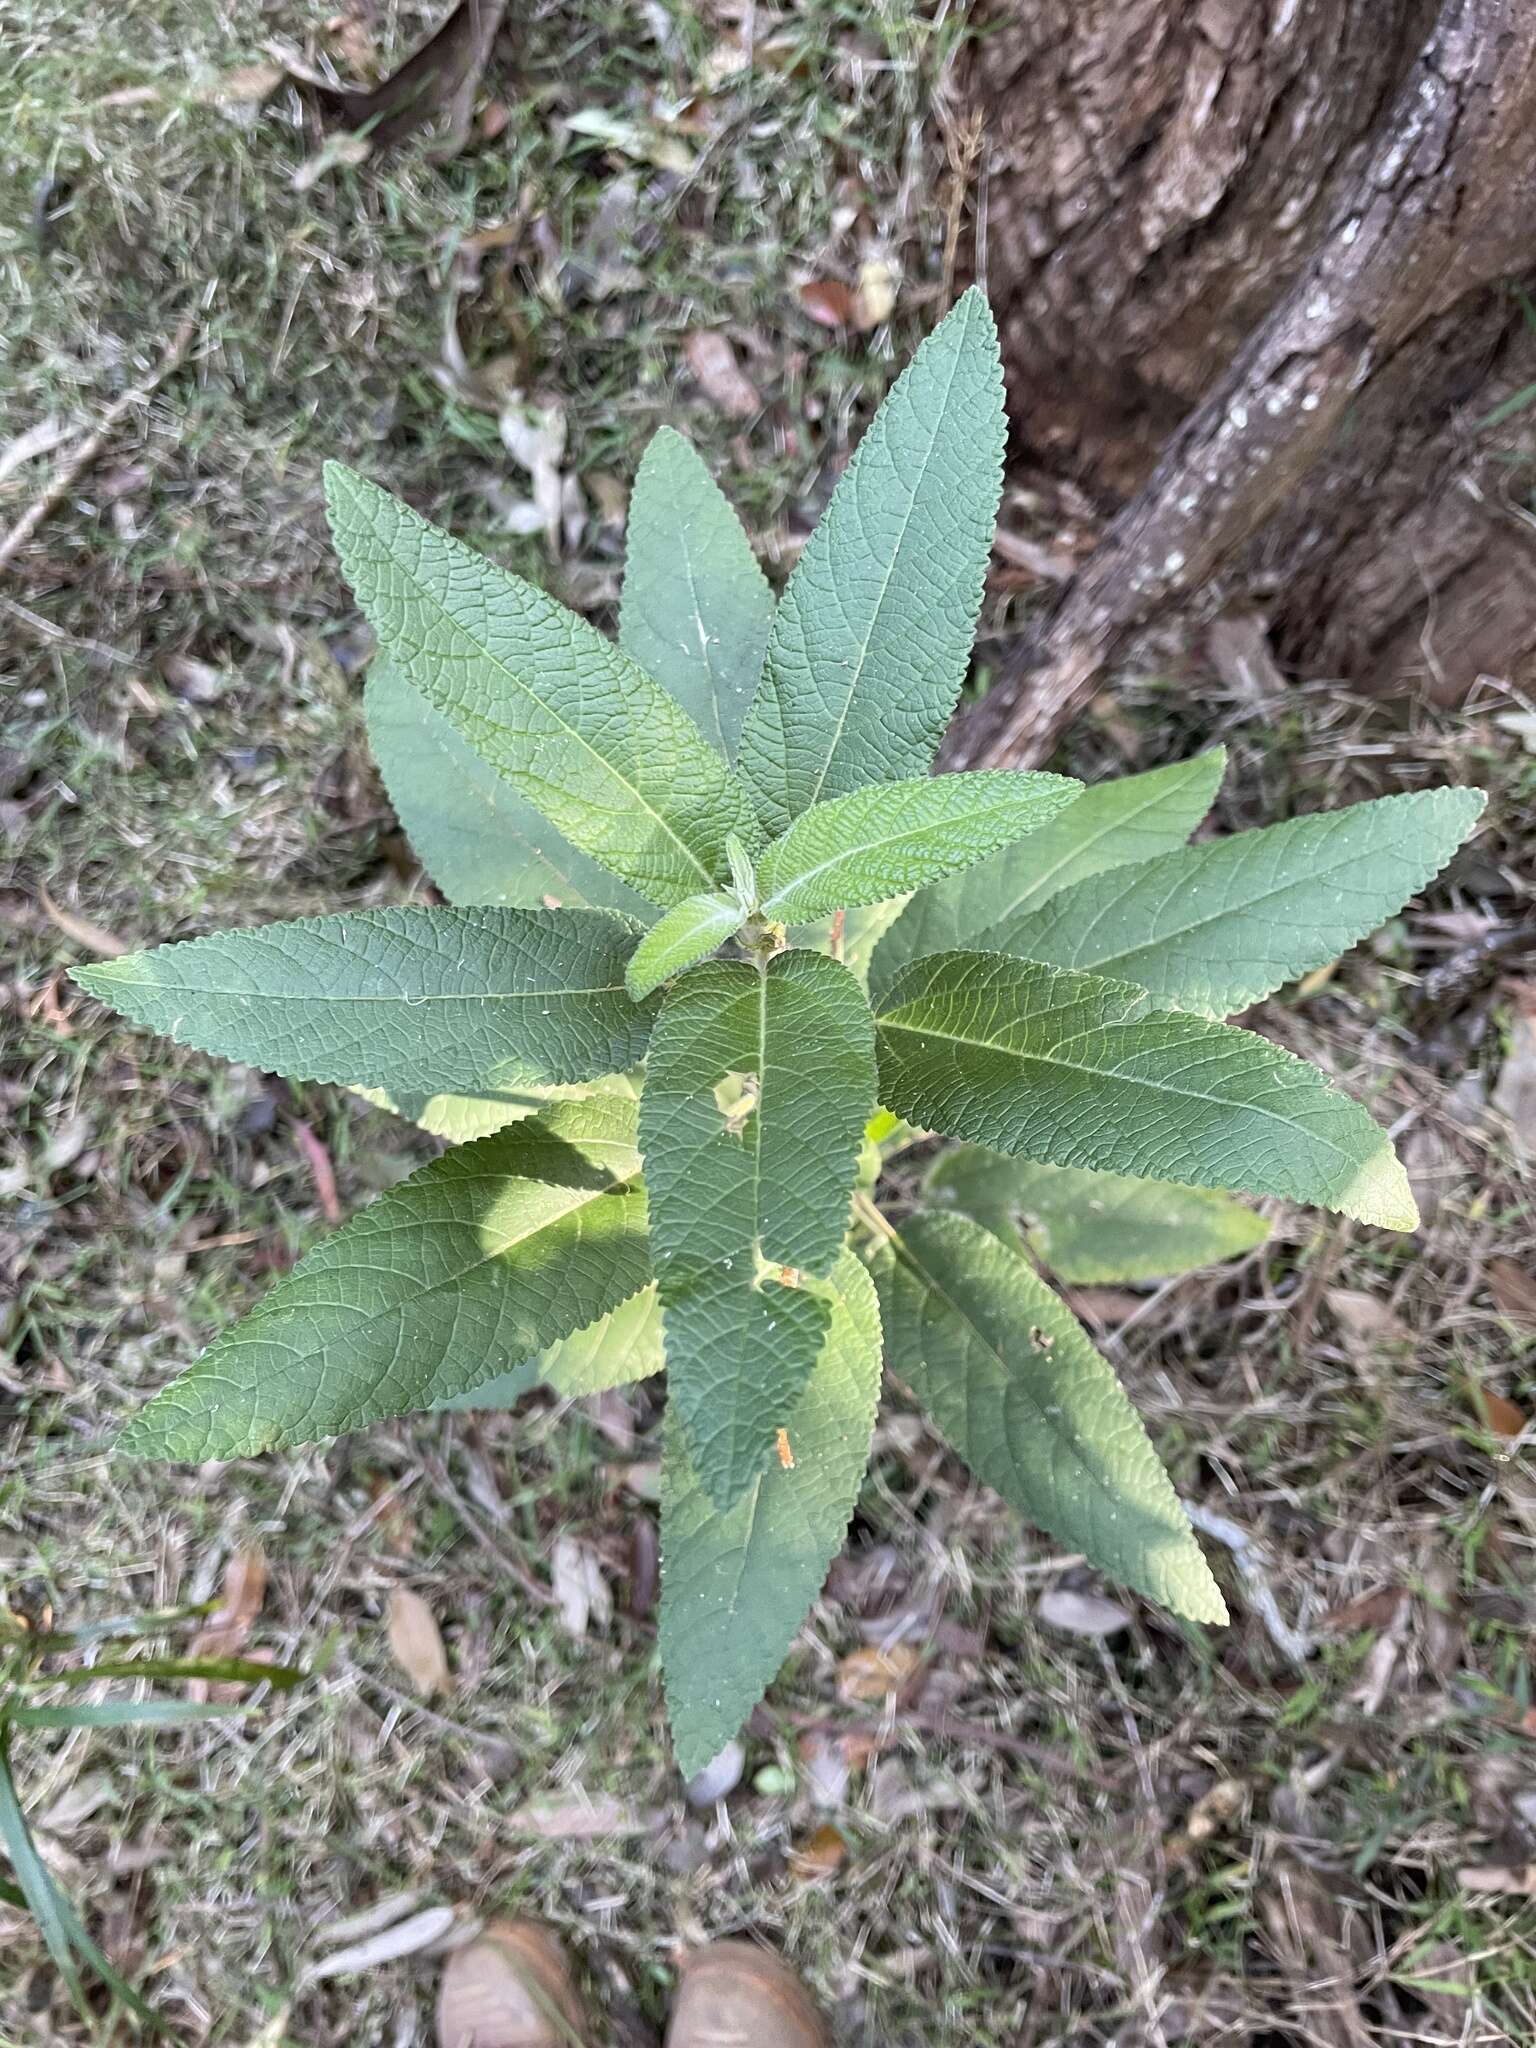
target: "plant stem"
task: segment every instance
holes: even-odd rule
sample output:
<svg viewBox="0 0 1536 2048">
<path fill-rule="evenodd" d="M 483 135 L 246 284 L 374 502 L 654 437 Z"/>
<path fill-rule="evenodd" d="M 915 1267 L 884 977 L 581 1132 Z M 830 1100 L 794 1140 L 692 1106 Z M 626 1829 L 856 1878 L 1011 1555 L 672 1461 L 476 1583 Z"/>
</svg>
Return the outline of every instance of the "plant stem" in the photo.
<svg viewBox="0 0 1536 2048">
<path fill-rule="evenodd" d="M 870 1197 L 862 1191 L 856 1191 L 853 1197 L 854 1214 L 877 1236 L 882 1236 L 894 1245 L 900 1242 L 899 1234 L 884 1216 Z"/>
</svg>

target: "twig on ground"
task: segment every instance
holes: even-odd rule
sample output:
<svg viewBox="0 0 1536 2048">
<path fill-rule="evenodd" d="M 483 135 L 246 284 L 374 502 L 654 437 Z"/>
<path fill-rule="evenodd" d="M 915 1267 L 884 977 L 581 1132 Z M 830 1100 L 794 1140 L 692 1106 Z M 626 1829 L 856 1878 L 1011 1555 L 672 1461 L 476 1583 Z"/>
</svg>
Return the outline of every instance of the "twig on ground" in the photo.
<svg viewBox="0 0 1536 2048">
<path fill-rule="evenodd" d="M 131 668 L 141 666 L 134 656 L 97 640 L 72 634 L 12 598 L 0 592 L 0 609 L 31 633 L 44 641 L 73 648 L 96 657 L 112 665 Z"/>
<path fill-rule="evenodd" d="M 65 497 L 73 485 L 103 452 L 120 422 L 130 412 L 147 401 L 159 385 L 182 364 L 200 327 L 200 315 L 188 314 L 181 322 L 151 373 L 142 381 L 111 402 L 96 429 L 87 434 L 57 469 L 45 490 L 28 506 L 0 542 L 0 568 L 6 568 Z M 47 629 L 46 623 L 29 614 L 27 623 Z"/>
<path fill-rule="evenodd" d="M 550 1607 L 557 1604 L 554 1594 L 516 1555 L 499 1542 L 451 1479 L 441 1458 L 429 1452 L 422 1452 L 422 1462 L 433 1485 L 489 1554 L 494 1557 L 531 1599 L 541 1606 Z"/>
<path fill-rule="evenodd" d="M 1182 1504 L 1196 1530 L 1229 1548 L 1254 1610 L 1277 1648 L 1293 1664 L 1304 1665 L 1316 1648 L 1311 1634 L 1292 1627 L 1281 1614 L 1277 1600 L 1251 1536 L 1237 1524 L 1197 1502 L 1183 1498 Z"/>
</svg>

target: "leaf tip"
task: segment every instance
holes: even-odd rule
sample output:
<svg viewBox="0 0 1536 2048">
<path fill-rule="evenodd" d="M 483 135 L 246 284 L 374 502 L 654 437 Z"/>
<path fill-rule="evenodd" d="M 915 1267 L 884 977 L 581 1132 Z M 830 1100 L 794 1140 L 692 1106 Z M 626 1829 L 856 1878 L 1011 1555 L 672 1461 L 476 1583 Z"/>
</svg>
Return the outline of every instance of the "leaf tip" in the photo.
<svg viewBox="0 0 1536 2048">
<path fill-rule="evenodd" d="M 1187 1574 L 1176 1595 L 1169 1596 L 1168 1605 L 1188 1620 L 1205 1625 L 1225 1627 L 1230 1625 L 1231 1617 L 1221 1590 L 1202 1553 L 1195 1547 L 1199 1562 L 1199 1572 Z"/>
<path fill-rule="evenodd" d="M 78 987 L 97 1000 L 111 1005 L 115 1003 L 115 991 L 125 977 L 121 971 L 125 961 L 95 963 L 74 967 L 69 972 L 69 978 Z"/>
<path fill-rule="evenodd" d="M 659 979 L 646 971 L 637 971 L 635 956 L 625 968 L 625 989 L 632 1002 L 639 1005 L 659 987 Z"/>
<path fill-rule="evenodd" d="M 1371 1226 L 1409 1234 L 1420 1228 L 1420 1212 L 1405 1169 L 1390 1144 L 1384 1141 L 1380 1149 L 1365 1161 L 1333 1206 L 1341 1213 Z"/>
<path fill-rule="evenodd" d="M 322 478 L 327 517 L 334 535 L 340 522 L 356 508 L 367 491 L 377 489 L 361 474 L 335 459 L 327 459 L 322 465 Z"/>
</svg>

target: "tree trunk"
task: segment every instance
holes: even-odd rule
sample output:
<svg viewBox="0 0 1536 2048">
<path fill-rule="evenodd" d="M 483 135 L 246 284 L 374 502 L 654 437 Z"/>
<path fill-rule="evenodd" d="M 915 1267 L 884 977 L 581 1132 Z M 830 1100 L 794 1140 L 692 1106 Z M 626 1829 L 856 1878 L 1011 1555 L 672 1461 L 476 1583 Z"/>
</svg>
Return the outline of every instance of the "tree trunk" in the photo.
<svg viewBox="0 0 1536 2048">
<path fill-rule="evenodd" d="M 1238 594 L 1262 603 L 1281 660 L 1373 690 L 1415 686 L 1454 700 L 1482 673 L 1516 681 L 1536 656 L 1536 539 L 1523 502 L 1536 468 L 1536 407 L 1517 402 L 1536 381 L 1536 317 L 1510 281 L 1536 262 L 1536 7 L 1528 0 L 1020 0 L 978 44 L 969 89 L 984 114 L 985 271 L 1001 328 L 1018 440 L 1038 465 L 1072 477 L 1112 515 L 1104 536 L 985 701 L 951 735 L 951 765 L 1037 761 L 1095 690 L 1103 670 L 1160 614 L 1209 613 Z"/>
</svg>

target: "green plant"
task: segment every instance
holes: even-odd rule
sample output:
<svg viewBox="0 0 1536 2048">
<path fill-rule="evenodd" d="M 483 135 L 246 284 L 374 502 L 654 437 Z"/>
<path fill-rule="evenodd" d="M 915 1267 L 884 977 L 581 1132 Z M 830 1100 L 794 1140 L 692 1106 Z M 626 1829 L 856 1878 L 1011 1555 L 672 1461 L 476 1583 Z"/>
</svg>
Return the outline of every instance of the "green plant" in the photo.
<svg viewBox="0 0 1536 2048">
<path fill-rule="evenodd" d="M 845 1533 L 865 1472 L 883 1357 L 976 1472 L 1035 1521 L 1121 1579 L 1196 1622 L 1224 1620 L 1223 1601 L 1152 1446 L 1111 1371 L 1025 1251 L 1070 1279 L 1141 1279 L 1254 1247 L 1265 1227 L 1219 1189 L 1307 1200 L 1392 1230 L 1417 1222 L 1406 1176 L 1376 1123 L 1307 1064 L 1221 1020 L 1352 945 L 1430 879 L 1473 825 L 1482 796 L 1452 789 L 1404 795 L 1188 847 L 1221 776 L 1221 753 L 1091 789 L 1050 773 L 928 774 L 967 665 L 999 493 L 1004 430 L 1000 365 L 987 306 L 973 291 L 925 343 L 877 415 L 776 605 L 732 512 L 685 441 L 658 434 L 636 477 L 618 645 L 343 468 L 327 473 L 331 522 L 345 570 L 380 643 L 366 698 L 372 740 L 398 812 L 450 907 L 374 910 L 198 939 L 82 971 L 82 985 L 146 1027 L 294 1078 L 352 1085 L 457 1144 L 325 1242 L 128 1426 L 127 1449 L 180 1459 L 231 1458 L 327 1437 L 406 1410 L 505 1404 L 540 1381 L 569 1395 L 669 1372 L 662 1501 L 664 1678 L 680 1761 L 694 1770 L 733 1733 L 771 1680 Z M 933 1165 L 916 1204 L 879 1205 L 886 1163 L 929 1132 L 967 1141 Z"/>
<path fill-rule="evenodd" d="M 182 1697 L 77 1699 L 74 1690 L 106 1680 L 234 1682 L 291 1689 L 307 1674 L 295 1667 L 230 1656 L 198 1654 L 127 1655 L 115 1646 L 161 1636 L 207 1616 L 218 1604 L 212 1600 L 158 1614 L 122 1616 L 69 1629 L 35 1628 L 0 1602 L 0 1850 L 10 1875 L 0 1868 L 0 1902 L 30 1912 L 72 2001 L 85 2017 L 90 2018 L 84 1970 L 95 1972 L 113 1996 L 141 2022 L 159 2029 L 163 2021 L 121 1976 L 93 1940 L 38 1849 L 14 1778 L 12 1755 L 17 1731 L 94 1730 L 133 1726 L 168 1727 L 247 1713 L 244 1704 L 203 1703 Z M 63 1700 L 45 1701 L 38 1695 L 63 1688 Z"/>
</svg>

